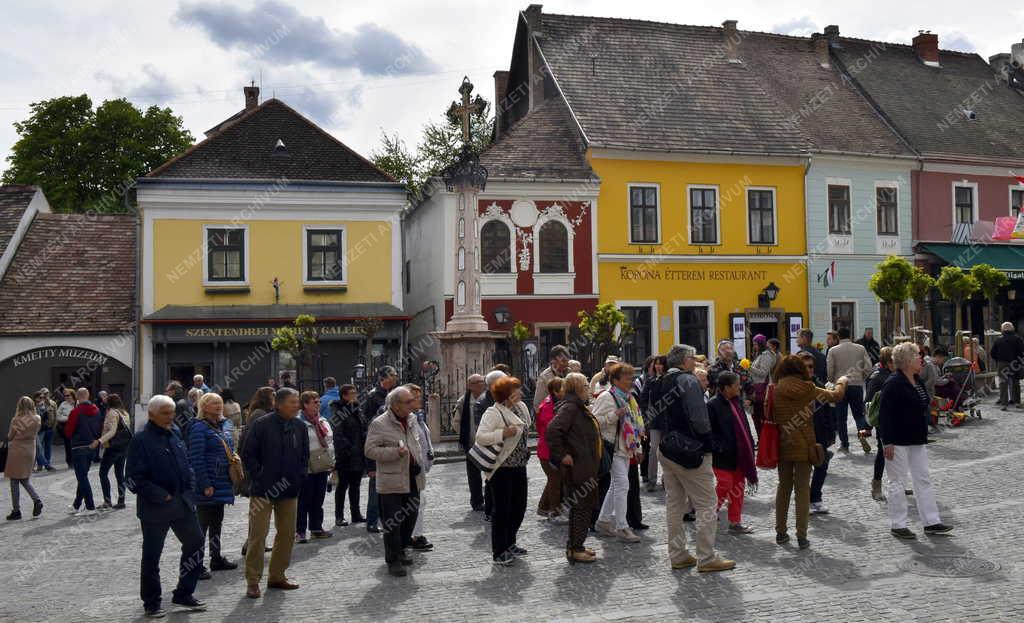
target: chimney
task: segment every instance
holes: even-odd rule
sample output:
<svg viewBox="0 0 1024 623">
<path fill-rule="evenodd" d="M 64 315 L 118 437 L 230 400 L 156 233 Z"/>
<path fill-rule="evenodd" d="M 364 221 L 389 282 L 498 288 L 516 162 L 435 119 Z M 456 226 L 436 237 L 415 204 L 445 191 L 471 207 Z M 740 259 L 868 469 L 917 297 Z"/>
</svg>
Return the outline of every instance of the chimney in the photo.
<svg viewBox="0 0 1024 623">
<path fill-rule="evenodd" d="M 821 33 L 813 33 L 811 38 L 816 60 L 820 67 L 827 69 L 831 67 L 830 60 L 829 45 L 829 41 L 825 35 Z"/>
<path fill-rule="evenodd" d="M 940 67 L 939 58 L 938 35 L 930 32 L 921 30 L 918 35 L 913 38 L 912 43 L 913 48 L 916 54 L 925 65 L 933 67 Z"/>
<path fill-rule="evenodd" d="M 541 37 L 542 21 L 542 4 L 530 4 L 522 14 L 527 24 L 527 44 L 528 94 L 529 110 L 531 111 L 544 100 L 544 70 L 535 38 Z"/>
<path fill-rule="evenodd" d="M 257 108 L 259 105 L 259 96 L 260 90 L 253 81 L 250 86 L 243 87 L 243 89 L 245 100 L 245 110 L 251 110 Z"/>
<path fill-rule="evenodd" d="M 725 49 L 728 62 L 733 63 L 739 63 L 741 62 L 738 56 L 738 45 L 740 41 L 740 37 L 737 31 L 737 20 L 726 20 L 722 22 L 723 34 L 725 38 Z"/>
<path fill-rule="evenodd" d="M 989 56 L 989 64 L 993 71 L 1002 81 L 1007 82 L 1009 81 L 1010 71 L 1012 67 L 1011 62 L 1011 53 L 1001 53 Z"/>
<path fill-rule="evenodd" d="M 839 25 L 827 25 L 824 30 L 824 35 L 829 44 L 830 47 L 839 47 L 837 40 L 840 35 Z"/>
<path fill-rule="evenodd" d="M 499 70 L 494 72 L 493 76 L 494 80 L 494 113 L 495 117 L 494 128 L 496 141 L 500 137 L 505 129 L 503 126 L 503 105 L 505 102 L 510 71 Z"/>
</svg>

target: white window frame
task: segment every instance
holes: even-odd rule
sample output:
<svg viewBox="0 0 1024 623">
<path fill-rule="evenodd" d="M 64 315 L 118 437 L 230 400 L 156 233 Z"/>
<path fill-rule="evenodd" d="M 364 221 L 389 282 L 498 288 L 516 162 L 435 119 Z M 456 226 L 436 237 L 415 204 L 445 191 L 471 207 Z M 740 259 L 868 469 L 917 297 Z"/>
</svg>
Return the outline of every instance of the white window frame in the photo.
<svg viewBox="0 0 1024 623">
<path fill-rule="evenodd" d="M 720 187 L 716 184 L 688 184 L 686 188 L 686 201 L 687 209 L 685 226 L 687 234 L 688 244 L 695 246 L 721 246 L 723 243 L 721 233 L 721 224 L 722 216 Z M 692 200 L 691 191 L 695 189 L 698 190 L 715 190 L 715 196 L 716 236 L 716 241 L 712 243 L 706 242 L 693 242 L 692 237 Z"/>
<path fill-rule="evenodd" d="M 312 224 L 304 224 L 302 228 L 302 282 L 304 286 L 344 286 L 348 284 L 349 268 L 347 254 L 347 234 L 345 225 L 331 224 L 318 225 Z M 340 257 L 342 269 L 342 280 L 308 280 L 308 234 L 309 230 L 326 231 L 340 231 Z"/>
<path fill-rule="evenodd" d="M 832 307 L 834 303 L 847 303 L 853 305 L 853 326 L 851 329 L 851 339 L 856 339 L 855 331 L 859 322 L 859 303 L 856 299 L 841 298 L 837 299 L 828 299 L 828 307 L 829 311 L 828 318 L 828 324 L 829 330 L 832 330 Z"/>
<path fill-rule="evenodd" d="M 663 234 L 662 223 L 662 211 L 661 188 L 660 183 L 652 182 L 631 182 L 627 184 L 627 196 L 626 200 L 627 216 L 627 243 L 631 245 L 641 245 L 639 246 L 661 244 Z M 656 190 L 657 215 L 657 236 L 655 242 L 637 242 L 632 240 L 632 213 L 631 194 L 633 188 L 651 188 L 652 186 Z"/>
<path fill-rule="evenodd" d="M 203 285 L 210 287 L 224 287 L 249 286 L 251 277 L 250 268 L 250 236 L 248 224 L 239 224 L 225 223 L 221 224 L 211 223 L 202 225 Z M 208 231 L 211 229 L 219 230 L 224 229 L 240 229 L 244 231 L 243 262 L 244 279 L 237 281 L 209 280 L 209 258 Z"/>
<path fill-rule="evenodd" d="M 571 275 L 575 276 L 574 255 L 574 230 L 571 224 L 566 217 L 560 214 L 546 214 L 542 213 L 538 218 L 533 227 L 533 270 L 535 277 L 538 275 Z M 540 231 L 542 226 L 551 221 L 559 222 L 565 229 L 567 233 L 568 255 L 568 260 L 567 264 L 568 272 L 562 273 L 540 273 Z"/>
<path fill-rule="evenodd" d="M 1009 185 L 1008 190 L 1008 215 L 1013 216 L 1012 210 L 1013 208 L 1013 192 L 1016 191 L 1024 193 L 1024 183 L 1018 183 Z M 1021 211 L 1024 213 L 1024 210 Z"/>
<path fill-rule="evenodd" d="M 970 225 L 977 223 L 979 219 L 979 207 L 980 203 L 979 188 L 978 182 L 970 182 L 966 180 L 954 181 L 951 184 L 951 213 L 952 217 L 951 224 L 951 231 L 954 230 L 959 223 L 957 219 L 956 189 L 960 187 L 968 187 L 973 189 L 972 198 L 972 221 Z"/>
<path fill-rule="evenodd" d="M 499 215 L 482 215 L 478 222 L 476 241 L 477 251 L 475 257 L 478 273 L 483 277 L 490 277 L 494 275 L 518 275 L 518 259 L 516 255 L 516 247 L 517 230 L 515 225 L 508 214 L 503 212 Z M 509 231 L 510 237 L 509 247 L 510 257 L 510 271 L 507 273 L 483 273 L 482 268 L 482 230 L 485 225 L 494 220 L 500 221 L 505 224 Z"/>
<path fill-rule="evenodd" d="M 780 246 L 779 237 L 778 216 L 779 212 L 777 204 L 777 191 L 776 187 L 757 186 L 749 186 L 744 189 L 745 203 L 746 233 L 747 245 L 752 246 Z M 772 216 L 774 243 L 755 243 L 751 241 L 750 234 L 750 214 L 749 191 L 770 191 L 772 196 Z"/>
<path fill-rule="evenodd" d="M 658 314 L 658 300 L 615 300 L 615 307 L 620 310 L 624 307 L 648 307 L 651 312 L 651 336 L 650 340 L 649 351 L 652 355 L 660 352 L 659 347 L 660 322 Z"/>
<path fill-rule="evenodd" d="M 711 300 L 673 300 L 673 320 L 675 343 L 682 343 L 681 330 L 679 319 L 679 311 L 681 307 L 696 307 L 701 306 L 708 307 L 708 342 L 707 347 L 709 351 L 714 348 L 717 338 L 716 330 L 715 301 Z"/>
</svg>

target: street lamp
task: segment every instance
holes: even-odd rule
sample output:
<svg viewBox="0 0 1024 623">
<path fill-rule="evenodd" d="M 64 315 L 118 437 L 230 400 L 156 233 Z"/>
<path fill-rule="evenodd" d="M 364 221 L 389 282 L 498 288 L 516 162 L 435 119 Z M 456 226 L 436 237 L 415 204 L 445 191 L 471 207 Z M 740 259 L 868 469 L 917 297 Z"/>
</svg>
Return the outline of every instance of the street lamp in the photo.
<svg viewBox="0 0 1024 623">
<path fill-rule="evenodd" d="M 494 313 L 496 321 L 499 325 L 505 325 L 512 321 L 512 315 L 509 309 L 505 306 L 501 306 L 496 309 Z"/>
<path fill-rule="evenodd" d="M 365 378 L 366 366 L 362 363 L 357 363 L 354 367 L 354 379 L 361 379 Z"/>
<path fill-rule="evenodd" d="M 772 281 L 758 295 L 758 306 L 762 308 L 767 308 L 771 306 L 771 304 L 776 298 L 780 290 Z"/>
</svg>

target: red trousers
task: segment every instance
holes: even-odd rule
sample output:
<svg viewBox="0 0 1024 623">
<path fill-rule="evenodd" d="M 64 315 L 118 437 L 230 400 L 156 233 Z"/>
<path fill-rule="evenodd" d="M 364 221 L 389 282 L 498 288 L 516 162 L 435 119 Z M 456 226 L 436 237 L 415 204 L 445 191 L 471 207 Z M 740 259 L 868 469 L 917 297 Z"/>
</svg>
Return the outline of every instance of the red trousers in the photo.
<svg viewBox="0 0 1024 623">
<path fill-rule="evenodd" d="M 714 468 L 716 479 L 716 490 L 718 501 L 718 509 L 720 509 L 727 497 L 729 501 L 728 510 L 728 521 L 732 524 L 740 523 L 745 490 L 745 474 L 740 470 L 731 471 Z"/>
</svg>

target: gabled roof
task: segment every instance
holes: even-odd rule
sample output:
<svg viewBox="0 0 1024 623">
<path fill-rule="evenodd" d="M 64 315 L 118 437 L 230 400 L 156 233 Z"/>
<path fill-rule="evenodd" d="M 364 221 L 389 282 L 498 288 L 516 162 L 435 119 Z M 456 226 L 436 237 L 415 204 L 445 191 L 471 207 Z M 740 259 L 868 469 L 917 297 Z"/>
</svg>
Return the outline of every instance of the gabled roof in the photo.
<svg viewBox="0 0 1024 623">
<path fill-rule="evenodd" d="M 742 32 L 742 39 L 738 46 L 739 56 L 750 71 L 759 77 L 765 90 L 775 99 L 788 122 L 805 136 L 812 151 L 853 153 L 865 155 L 914 157 L 914 153 L 902 139 L 832 61 L 829 67 L 822 67 L 812 39 L 766 33 Z"/>
<path fill-rule="evenodd" d="M 135 298 L 136 245 L 136 228 L 134 216 L 102 215 L 86 217 L 79 214 L 59 214 L 41 213 L 36 216 L 19 246 L 11 264 L 0 283 L 0 334 L 105 333 L 132 329 Z"/>
<path fill-rule="evenodd" d="M 11 242 L 16 232 L 24 214 L 38 191 L 37 187 L 29 185 L 5 185 L 0 187 L 0 256 L 2 256 Z"/>
<path fill-rule="evenodd" d="M 497 141 L 481 153 L 480 162 L 488 169 L 489 178 L 511 178 L 547 180 L 579 180 L 596 178 L 585 156 L 585 147 L 569 111 L 562 99 L 555 97 L 544 101 L 505 133 L 500 136 Z"/>
<path fill-rule="evenodd" d="M 832 52 L 848 69 L 854 80 L 917 151 L 926 156 L 1024 160 L 1024 97 L 996 78 L 991 68 L 978 54 L 939 50 L 939 67 L 930 67 L 921 62 L 911 46 L 840 37 Z M 973 110 L 977 117 L 972 122 L 964 115 L 963 109 Z"/>
<path fill-rule="evenodd" d="M 394 179 L 312 122 L 279 100 L 270 98 L 257 107 L 243 114 L 185 152 L 149 173 L 148 178 L 227 179 L 240 180 L 281 180 L 395 183 Z"/>
<path fill-rule="evenodd" d="M 726 39 L 721 28 L 671 24 L 623 19 L 543 14 L 539 43 L 545 61 L 585 134 L 588 146 L 634 150 L 763 155 L 801 155 L 809 146 L 799 129 L 789 125 L 774 100 L 765 92 L 758 75 L 744 64 L 728 62 L 725 52 Z"/>
</svg>

